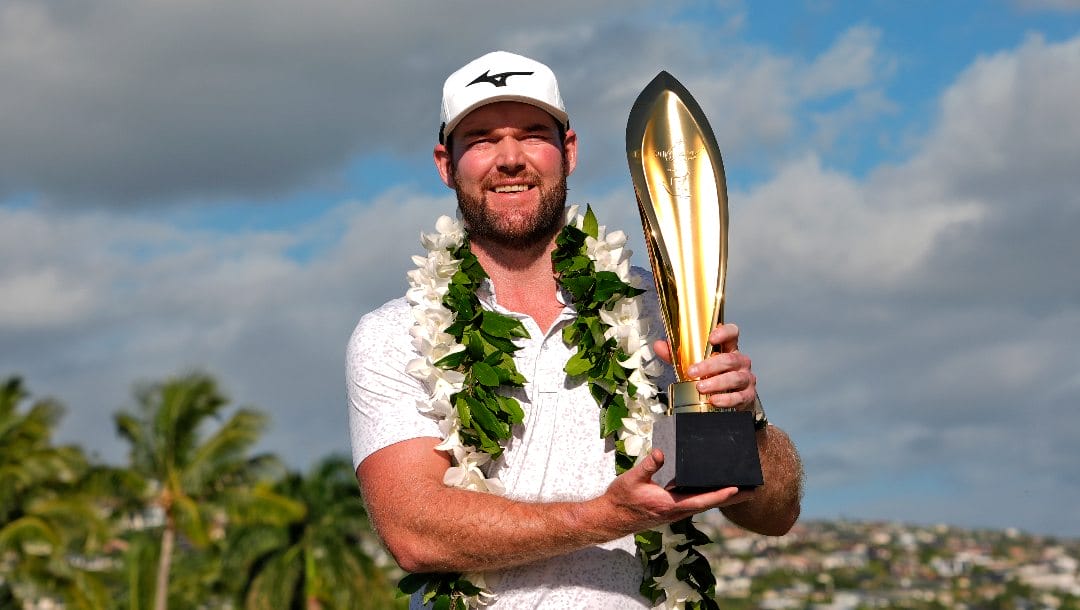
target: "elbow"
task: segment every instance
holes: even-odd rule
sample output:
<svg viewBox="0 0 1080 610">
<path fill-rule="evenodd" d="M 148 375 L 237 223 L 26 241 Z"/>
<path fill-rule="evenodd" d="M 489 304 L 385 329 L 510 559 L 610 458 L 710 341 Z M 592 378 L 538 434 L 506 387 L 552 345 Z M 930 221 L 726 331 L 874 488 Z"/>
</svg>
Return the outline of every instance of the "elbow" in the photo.
<svg viewBox="0 0 1080 610">
<path fill-rule="evenodd" d="M 422 573 L 446 571 L 446 562 L 440 557 L 436 543 L 418 537 L 407 535 L 391 535 L 382 535 L 387 550 L 401 569 L 410 573 Z"/>
<path fill-rule="evenodd" d="M 424 573 L 433 571 L 430 567 L 431 564 L 420 554 L 398 547 L 388 547 L 389 552 L 396 562 L 399 567 L 404 571 L 410 573 Z"/>
<path fill-rule="evenodd" d="M 777 537 L 785 535 L 790 531 L 799 518 L 801 510 L 800 503 L 796 502 L 794 504 L 781 510 L 770 510 L 766 512 L 760 512 L 744 504 L 724 508 L 720 509 L 728 519 L 740 527 L 757 534 Z"/>
<path fill-rule="evenodd" d="M 779 518 L 773 520 L 767 524 L 758 533 L 768 536 L 775 536 L 777 537 L 786 535 L 793 527 L 799 518 L 801 511 L 800 506 L 797 504 L 784 515 Z"/>
</svg>

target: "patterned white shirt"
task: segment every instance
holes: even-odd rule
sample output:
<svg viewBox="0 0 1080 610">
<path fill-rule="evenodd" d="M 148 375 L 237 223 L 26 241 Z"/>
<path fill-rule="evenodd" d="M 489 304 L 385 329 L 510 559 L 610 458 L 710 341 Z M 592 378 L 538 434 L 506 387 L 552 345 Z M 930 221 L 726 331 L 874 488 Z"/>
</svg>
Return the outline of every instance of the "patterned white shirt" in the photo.
<svg viewBox="0 0 1080 610">
<path fill-rule="evenodd" d="M 562 330 L 575 316 L 573 305 L 566 305 L 553 326 L 545 335 L 531 317 L 499 307 L 488 282 L 478 295 L 486 307 L 521 320 L 530 336 L 517 342 L 521 349 L 514 355 L 515 363 L 528 382 L 511 395 L 519 400 L 526 416 L 523 425 L 516 426 L 502 456 L 492 465 L 490 475 L 502 479 L 510 499 L 528 502 L 583 501 L 600 496 L 615 477 L 614 442 L 600 438 L 599 409 L 584 383 L 569 379 L 562 369 L 574 350 L 562 341 Z M 405 373 L 405 364 L 418 356 L 408 331 L 413 322 L 409 304 L 402 298 L 391 301 L 360 319 L 347 348 L 347 392 L 354 467 L 381 448 L 416 437 L 442 437 L 435 421 L 418 412 L 417 403 L 427 398 L 422 383 Z M 632 535 L 617 540 L 546 560 L 485 574 L 488 585 L 498 597 L 492 609 L 547 608 L 625 609 L 650 607 L 638 591 L 642 574 Z M 642 313 L 650 322 L 650 337 L 664 334 L 656 300 L 646 298 Z M 634 269 L 642 279 L 638 285 L 650 288 L 653 281 L 643 270 Z M 418 595 L 414 595 L 411 608 L 419 608 Z"/>
</svg>

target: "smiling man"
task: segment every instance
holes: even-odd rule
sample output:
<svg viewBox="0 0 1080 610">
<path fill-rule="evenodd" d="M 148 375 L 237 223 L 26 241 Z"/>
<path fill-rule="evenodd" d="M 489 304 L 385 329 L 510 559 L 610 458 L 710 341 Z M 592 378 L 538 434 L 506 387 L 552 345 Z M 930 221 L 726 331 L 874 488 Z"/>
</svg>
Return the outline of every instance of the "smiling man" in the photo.
<svg viewBox="0 0 1080 610">
<path fill-rule="evenodd" d="M 551 257 L 566 220 L 566 182 L 577 163 L 577 137 L 572 129 L 553 72 L 544 64 L 507 52 L 494 52 L 473 61 L 450 76 L 444 85 L 440 137 L 433 158 L 442 181 L 455 191 L 469 247 L 488 277 L 474 293 L 484 309 L 520 322 L 528 336 L 517 338 L 511 359 L 526 380 L 521 387 L 503 386 L 499 392 L 520 404 L 521 414 L 497 459 L 488 461 L 465 442 L 461 411 L 439 395 L 438 385 L 461 380 L 425 365 L 423 325 L 434 315 L 416 300 L 396 299 L 362 318 L 350 340 L 347 355 L 347 385 L 354 466 L 375 529 L 402 568 L 413 573 L 464 573 L 494 594 L 493 608 L 648 608 L 651 603 L 639 593 L 644 569 L 635 554 L 634 534 L 719 506 L 731 520 L 758 532 L 783 535 L 798 518 L 802 476 L 797 455 L 785 433 L 768 424 L 756 432 L 766 484 L 751 492 L 730 488 L 693 495 L 673 493 L 651 480 L 664 458 L 657 449 L 641 457 L 633 468 L 616 477 L 614 442 L 600 437 L 600 410 L 584 381 L 563 371 L 578 347 L 563 340 L 563 331 L 579 315 L 568 293 L 560 287 Z M 749 358 L 737 350 L 738 328 L 730 324 L 718 326 L 709 337 L 720 353 L 690 368 L 702 391 L 715 406 L 749 410 L 756 404 L 756 381 Z M 643 295 L 640 313 L 653 329 L 662 329 L 655 295 Z M 643 270 L 634 270 L 638 287 L 652 284 Z M 665 341 L 654 346 L 661 358 L 670 355 Z M 445 263 L 445 252 L 427 260 Z M 455 312 L 442 310 L 448 326 Z M 420 607 L 420 593 L 413 596 L 412 607 Z"/>
</svg>

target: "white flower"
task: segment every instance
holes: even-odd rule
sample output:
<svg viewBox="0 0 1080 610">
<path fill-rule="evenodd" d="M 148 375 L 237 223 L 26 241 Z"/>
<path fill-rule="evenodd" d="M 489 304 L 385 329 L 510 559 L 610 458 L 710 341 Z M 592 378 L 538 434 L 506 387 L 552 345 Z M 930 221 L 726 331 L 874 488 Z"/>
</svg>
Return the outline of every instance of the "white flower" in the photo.
<svg viewBox="0 0 1080 610">
<path fill-rule="evenodd" d="M 702 600 L 700 594 L 687 583 L 677 578 L 675 569 L 671 567 L 664 575 L 656 579 L 657 585 L 665 592 L 665 598 L 654 608 L 662 608 L 666 610 L 680 610 L 686 607 L 686 604 Z"/>
<path fill-rule="evenodd" d="M 633 417 L 647 418 L 651 421 L 655 419 L 653 408 L 653 404 L 655 401 L 652 396 L 646 396 L 639 391 L 632 397 L 626 396 L 625 403 L 629 413 Z"/>
<path fill-rule="evenodd" d="M 487 478 L 481 468 L 490 462 L 490 455 L 479 451 L 471 451 L 466 446 L 464 454 L 455 466 L 450 467 L 444 475 L 443 481 L 445 485 L 480 492 L 501 495 L 505 495 L 505 487 L 498 478 Z"/>
<path fill-rule="evenodd" d="M 651 415 L 638 412 L 627 418 L 622 418 L 622 427 L 619 431 L 619 438 L 623 441 L 626 453 L 631 456 L 638 456 L 647 454 L 651 447 L 653 421 Z"/>
<path fill-rule="evenodd" d="M 436 233 L 421 233 L 421 243 L 428 251 L 443 250 L 460 245 L 464 238 L 464 228 L 463 224 L 460 220 L 444 215 L 438 218 L 436 222 Z"/>
<path fill-rule="evenodd" d="M 637 298 L 622 298 L 610 310 L 603 308 L 599 309 L 600 320 L 611 327 L 605 334 L 609 338 L 613 336 L 622 337 L 634 336 L 638 337 L 647 334 L 647 324 L 641 322 L 641 310 L 640 303 Z M 628 352 L 637 347 L 626 349 L 626 343 L 619 341 Z"/>
<path fill-rule="evenodd" d="M 431 417 L 442 420 L 456 414 L 455 409 L 448 399 L 431 400 L 417 400 L 417 409 L 422 413 Z"/>
<path fill-rule="evenodd" d="M 447 250 L 431 251 L 427 257 L 413 257 L 414 262 L 418 265 L 416 269 L 410 270 L 407 274 L 410 286 L 406 293 L 407 300 L 413 305 L 422 305 L 429 309 L 441 309 L 441 300 L 446 295 L 453 276 L 460 266 L 460 261 L 451 256 Z"/>
<path fill-rule="evenodd" d="M 626 236 L 621 230 L 605 235 L 605 228 L 600 226 L 597 238 L 586 237 L 585 244 L 588 256 L 593 259 L 597 270 L 602 271 L 620 272 L 620 264 L 629 260 L 629 250 L 625 249 Z M 620 274 L 620 279 L 629 279 L 629 264 L 625 268 L 626 274 Z"/>
<path fill-rule="evenodd" d="M 435 366 L 429 358 L 418 358 L 410 361 L 406 366 L 406 372 L 415 378 L 422 381 L 428 389 L 433 400 L 448 399 L 463 388 L 463 384 L 465 377 L 463 373 L 453 370 L 443 369 Z"/>
<path fill-rule="evenodd" d="M 460 420 L 454 412 L 447 415 L 439 423 L 439 427 L 440 431 L 443 435 L 443 441 L 435 447 L 436 450 L 443 451 L 450 453 L 455 462 L 462 462 L 470 449 L 460 440 Z"/>
<path fill-rule="evenodd" d="M 565 207 L 565 224 L 572 225 L 580 229 L 583 222 L 583 217 L 578 215 L 579 205 L 575 204 Z"/>
<path fill-rule="evenodd" d="M 666 525 L 662 530 L 661 549 L 667 560 L 669 566 L 678 566 L 681 562 L 688 554 L 686 550 L 679 551 L 676 547 L 686 545 L 691 541 L 684 535 L 675 533 L 671 530 L 670 525 Z"/>
<path fill-rule="evenodd" d="M 480 592 L 475 596 L 467 598 L 467 607 L 471 608 L 478 607 L 485 607 L 493 603 L 497 600 L 497 595 L 490 592 L 483 572 L 464 573 L 464 578 L 479 588 Z"/>
</svg>

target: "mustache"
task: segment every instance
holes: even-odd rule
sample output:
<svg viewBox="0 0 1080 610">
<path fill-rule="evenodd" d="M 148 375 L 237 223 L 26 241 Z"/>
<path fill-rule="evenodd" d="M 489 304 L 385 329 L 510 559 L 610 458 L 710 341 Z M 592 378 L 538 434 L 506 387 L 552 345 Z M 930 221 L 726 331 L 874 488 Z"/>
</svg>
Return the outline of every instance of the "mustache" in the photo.
<svg viewBox="0 0 1080 610">
<path fill-rule="evenodd" d="M 500 172 L 496 172 L 484 178 L 479 185 L 483 191 L 491 190 L 499 184 L 509 180 L 517 182 L 524 182 L 534 186 L 539 186 L 542 182 L 541 178 L 538 173 L 531 171 L 526 171 L 513 174 L 508 174 Z"/>
</svg>

